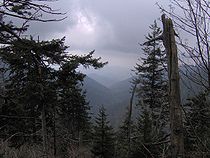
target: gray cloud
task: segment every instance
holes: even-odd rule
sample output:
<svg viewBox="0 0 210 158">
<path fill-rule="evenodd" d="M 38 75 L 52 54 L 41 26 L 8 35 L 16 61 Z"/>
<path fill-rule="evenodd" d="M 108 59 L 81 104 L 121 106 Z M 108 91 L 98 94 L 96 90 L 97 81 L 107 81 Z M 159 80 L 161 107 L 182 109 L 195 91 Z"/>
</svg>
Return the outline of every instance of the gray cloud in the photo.
<svg viewBox="0 0 210 158">
<path fill-rule="evenodd" d="M 137 62 L 137 56 L 141 56 L 141 49 L 138 43 L 141 43 L 145 40 L 144 36 L 147 34 L 149 25 L 152 24 L 155 19 L 159 18 L 161 14 L 159 9 L 155 4 L 157 0 L 130 0 L 132 1 L 124 0 L 85 0 L 62 0 L 51 4 L 53 8 L 61 8 L 61 11 L 67 12 L 68 17 L 65 21 L 44 24 L 42 23 L 33 23 L 29 31 L 34 35 L 39 35 L 42 39 L 55 38 L 60 38 L 66 35 L 66 42 L 70 47 L 70 51 L 76 50 L 79 52 L 87 52 L 96 49 L 96 56 L 101 56 L 110 61 L 110 65 L 130 67 Z M 167 1 L 159 0 L 162 3 L 166 4 Z"/>
</svg>

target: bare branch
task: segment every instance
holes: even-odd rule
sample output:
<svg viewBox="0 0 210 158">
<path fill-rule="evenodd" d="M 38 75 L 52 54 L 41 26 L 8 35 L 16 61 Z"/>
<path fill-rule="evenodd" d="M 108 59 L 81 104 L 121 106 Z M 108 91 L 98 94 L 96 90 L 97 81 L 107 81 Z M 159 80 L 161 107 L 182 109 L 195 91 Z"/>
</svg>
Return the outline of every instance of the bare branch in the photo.
<svg viewBox="0 0 210 158">
<path fill-rule="evenodd" d="M 50 22 L 61 21 L 67 18 L 68 17 L 64 17 L 59 19 L 42 19 L 34 17 L 26 17 L 14 14 L 10 13 L 0 10 L 0 14 L 8 15 L 14 17 L 20 18 L 21 19 L 30 20 L 44 22 Z"/>
</svg>

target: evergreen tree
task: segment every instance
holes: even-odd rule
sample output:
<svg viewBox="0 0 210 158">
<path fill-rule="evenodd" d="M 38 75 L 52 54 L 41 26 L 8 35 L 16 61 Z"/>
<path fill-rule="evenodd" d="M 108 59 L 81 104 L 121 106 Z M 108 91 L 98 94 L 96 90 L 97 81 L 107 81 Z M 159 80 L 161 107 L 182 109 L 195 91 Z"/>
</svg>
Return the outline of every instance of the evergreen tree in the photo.
<svg viewBox="0 0 210 158">
<path fill-rule="evenodd" d="M 1 67 L 1 72 L 7 75 L 7 77 L 0 94 L 2 104 L 0 106 L 0 127 L 4 127 L 0 134 L 1 138 L 6 139 L 12 135 L 13 143 L 21 144 L 32 139 L 33 143 L 38 142 L 42 139 L 43 144 L 44 158 L 46 155 L 48 140 L 54 137 L 54 148 L 56 148 L 56 120 L 62 121 L 66 120 L 72 125 L 71 129 L 67 128 L 72 134 L 79 133 L 83 129 L 88 129 L 87 127 L 89 123 L 89 105 L 85 100 L 85 96 L 79 84 L 83 81 L 85 75 L 81 73 L 77 72 L 77 68 L 81 65 L 87 68 L 91 66 L 95 68 L 102 68 L 106 63 L 99 62 L 101 58 L 93 58 L 93 52 L 83 56 L 72 55 L 66 52 L 67 46 L 64 45 L 64 38 L 55 40 L 47 41 L 34 40 L 31 36 L 21 36 L 29 28 L 28 21 L 40 21 L 44 22 L 61 20 L 63 19 L 44 19 L 45 15 L 51 14 L 56 15 L 63 15 L 54 10 L 46 4 L 43 5 L 42 2 L 48 2 L 52 0 L 40 0 L 39 2 L 35 2 L 32 0 L 21 0 L 17 1 L 11 0 L 6 0 L 0 4 L 0 31 L 0 42 L 1 46 L 0 51 L 0 60 L 8 66 L 4 67 Z M 23 25 L 14 24 L 15 21 L 22 22 Z M 11 16 L 13 21 L 7 21 Z M 42 138 L 38 131 L 41 131 Z M 65 127 L 65 124 L 61 124 Z"/>
<path fill-rule="evenodd" d="M 6 138 L 16 133 L 13 138 L 19 137 L 25 133 L 28 136 L 23 136 L 24 141 L 34 135 L 34 136 L 38 134 L 34 132 L 40 129 L 40 122 L 34 119 L 40 116 L 40 109 L 41 105 L 36 103 L 43 102 L 46 93 L 51 95 L 51 101 L 50 106 L 53 106 L 54 100 L 56 97 L 56 93 L 50 93 L 56 89 L 49 89 L 52 85 L 52 74 L 46 74 L 46 71 L 54 71 L 48 66 L 43 67 L 45 61 L 39 59 L 45 58 L 47 64 L 49 64 L 48 59 L 54 62 L 53 55 L 48 52 L 54 53 L 60 49 L 60 41 L 56 40 L 41 42 L 42 43 L 37 42 L 31 38 L 31 39 L 22 38 L 23 33 L 29 28 L 28 21 L 40 21 L 44 22 L 62 20 L 60 19 L 45 19 L 44 15 L 61 15 L 61 13 L 57 12 L 47 5 L 48 4 L 43 5 L 43 2 L 48 2 L 44 0 L 40 0 L 38 3 L 31 0 L 20 0 L 16 1 L 12 0 L 4 0 L 0 5 L 0 26 L 1 34 L 0 32 L 1 56 L 1 63 L 5 63 L 7 67 L 0 67 L 4 70 L 2 75 L 5 75 L 7 81 L 2 84 L 3 86 L 1 92 L 1 99 L 5 101 L 1 105 L 1 118 L 6 125 L 2 137 Z M 42 82 L 41 78 L 45 79 L 47 78 L 50 80 Z M 38 69 L 42 73 L 41 77 L 38 73 Z M 44 53 L 40 55 L 42 50 Z M 40 93 L 40 89 L 42 89 L 42 93 Z M 23 128 L 27 126 L 31 128 Z M 57 58 L 60 54 L 58 52 Z"/>
<path fill-rule="evenodd" d="M 126 158 L 130 157 L 131 150 L 133 147 L 133 141 L 132 137 L 134 137 L 135 127 L 135 126 L 132 120 L 131 119 L 131 123 L 129 120 L 129 111 L 127 111 L 126 114 L 125 118 L 122 123 L 122 124 L 119 128 L 118 132 L 117 133 L 116 153 L 116 156 L 120 158 Z M 130 123 L 130 125 L 128 124 Z"/>
<path fill-rule="evenodd" d="M 151 112 L 153 123 L 154 128 L 157 128 L 154 130 L 160 130 L 163 125 L 165 121 L 164 119 L 167 119 L 167 113 L 163 113 L 167 111 L 168 100 L 167 95 L 167 86 L 165 64 L 166 66 L 166 54 L 161 50 L 162 46 L 160 42 L 159 41 L 155 41 L 150 43 L 146 46 L 143 49 L 146 58 L 141 57 L 141 60 L 142 64 L 136 64 L 135 69 L 137 76 L 136 80 L 139 84 L 137 90 L 137 95 L 139 98 L 139 105 L 140 107 L 142 102 L 148 107 Z M 156 20 L 153 25 L 149 26 L 152 32 L 145 38 L 148 40 L 154 39 L 161 35 L 162 31 L 161 30 L 157 25 Z"/>
<path fill-rule="evenodd" d="M 148 144 L 151 144 L 154 140 L 154 134 L 152 130 L 152 123 L 151 114 L 145 106 L 142 111 L 139 115 L 137 119 L 137 123 L 135 128 L 134 139 L 134 144 L 131 153 L 131 158 L 146 157 L 151 157 L 151 153 L 153 157 L 154 155 L 154 151 L 157 150 Z"/>
<path fill-rule="evenodd" d="M 6 46 L 0 49 L 0 54 L 1 60 L 5 62 L 8 65 L 7 70 L 8 76 L 5 85 L 5 95 L 4 97 L 5 101 L 1 108 L 3 109 L 2 114 L 5 115 L 9 115 L 7 119 L 10 122 L 5 130 L 8 129 L 6 133 L 12 135 L 15 133 L 19 133 L 25 140 L 25 135 L 32 135 L 44 125 L 36 123 L 40 122 L 39 117 L 41 115 L 43 108 L 46 114 L 46 119 L 50 119 L 50 112 L 52 108 L 56 101 L 56 88 L 54 84 L 55 74 L 55 70 L 49 65 L 56 64 L 60 62 L 66 48 L 63 44 L 64 40 L 57 40 L 38 42 L 32 39 L 23 39 L 20 41 L 18 40 L 13 42 L 10 46 Z M 18 119 L 12 119 L 12 117 L 16 117 Z M 7 121 L 4 123 L 8 123 Z"/>
<path fill-rule="evenodd" d="M 143 49 L 145 56 L 140 59 L 141 64 L 136 64 L 135 68 L 135 72 L 137 76 L 134 82 L 138 83 L 137 90 L 137 97 L 139 98 L 138 105 L 141 109 L 141 113 L 138 122 L 139 129 L 138 133 L 141 140 L 147 144 L 157 142 L 161 140 L 165 137 L 167 129 L 168 124 L 168 106 L 166 72 L 165 68 L 166 62 L 166 55 L 162 50 L 162 46 L 160 42 L 156 40 L 152 42 L 148 43 Z M 156 21 L 153 22 L 155 23 L 150 26 L 151 33 L 146 36 L 146 40 L 150 41 L 151 39 L 155 39 L 162 34 L 161 30 L 157 25 Z M 143 126 L 143 130 L 144 131 L 140 130 Z M 146 149 L 144 146 L 143 150 Z M 142 146 L 140 143 L 139 146 Z"/>
<path fill-rule="evenodd" d="M 85 75 L 81 73 L 76 71 L 76 70 L 80 64 L 86 67 L 92 66 L 96 68 L 101 68 L 104 64 L 99 62 L 100 58 L 96 59 L 92 57 L 94 50 L 87 55 L 82 57 L 76 56 L 72 56 L 69 61 L 61 66 L 58 72 L 58 78 L 57 82 L 58 86 L 58 106 L 59 126 L 63 129 L 58 131 L 58 138 L 65 138 L 62 140 L 62 145 L 61 147 L 63 151 L 66 146 L 71 145 L 75 146 L 77 149 L 81 145 L 88 145 L 91 141 L 91 126 L 89 112 L 90 108 L 89 104 L 86 100 L 86 96 L 84 91 L 82 89 L 83 80 Z"/>
<path fill-rule="evenodd" d="M 72 115 L 69 116 L 74 117 L 74 122 L 81 123 L 84 127 L 84 119 L 87 119 L 88 111 L 88 106 L 81 91 L 78 87 L 78 82 L 83 80 L 85 74 L 78 73 L 76 70 L 79 65 L 84 65 L 85 67 L 92 66 L 96 68 L 104 67 L 102 66 L 106 63 L 99 63 L 100 58 L 96 59 L 92 58 L 93 52 L 90 53 L 84 56 L 78 56 L 68 55 L 65 51 L 67 47 L 64 44 L 64 39 L 48 41 L 36 41 L 32 39 L 21 39 L 21 41 L 17 40 L 16 39 L 12 45 L 1 47 L 0 52 L 1 60 L 5 62 L 8 66 L 7 69 L 8 77 L 6 83 L 5 90 L 4 103 L 1 108 L 2 109 L 1 114 L 10 116 L 6 118 L 5 124 L 7 124 L 8 130 L 3 132 L 9 135 L 16 133 L 26 139 L 25 135 L 32 135 L 44 125 L 38 124 L 40 116 L 42 117 L 44 107 L 45 119 L 49 123 L 45 126 L 52 127 L 54 106 L 59 106 L 61 102 L 72 97 L 73 100 L 70 100 L 69 107 L 66 106 L 61 110 Z M 69 82 L 68 84 L 58 81 L 60 76 L 65 70 L 66 76 L 64 76 Z M 57 65 L 61 69 L 56 70 L 51 65 Z M 70 69 L 63 69 L 64 65 L 69 65 Z M 11 119 L 13 117 L 18 118 L 18 123 Z M 62 96 L 57 97 L 57 94 L 61 94 L 62 91 Z M 71 93 L 65 90 L 70 88 Z M 82 126 L 74 127 L 78 129 Z M 78 111 L 74 111 L 76 107 Z M 81 117 L 83 120 L 79 120 Z M 3 122 L 2 126 L 4 126 Z"/>
<path fill-rule="evenodd" d="M 85 75 L 81 73 L 76 71 L 76 70 L 80 64 L 86 67 L 91 66 L 98 68 L 103 67 L 104 63 L 99 62 L 100 58 L 96 59 L 95 60 L 92 56 L 94 52 L 94 50 L 87 55 L 82 57 L 74 56 L 71 57 L 70 61 L 62 65 L 58 73 L 58 80 L 57 82 L 59 86 L 59 92 L 58 90 L 59 100 L 60 115 L 63 119 L 64 126 L 68 127 L 69 130 L 73 130 L 73 135 L 77 135 L 78 137 L 79 132 L 83 129 L 85 129 L 85 127 L 88 123 L 90 118 L 89 116 L 89 112 L 90 108 L 88 103 L 85 99 L 85 93 L 82 89 L 82 83 L 84 79 Z"/>
<path fill-rule="evenodd" d="M 114 157 L 114 152 L 115 148 L 114 141 L 114 135 L 112 127 L 109 125 L 109 121 L 107 121 L 107 116 L 105 112 L 105 108 L 102 106 L 99 110 L 98 117 L 96 117 L 96 121 L 95 122 L 96 124 L 94 128 L 93 143 L 92 153 L 93 153 L 95 157 L 102 158 L 110 158 Z"/>
<path fill-rule="evenodd" d="M 37 2 L 33 0 L 4 0 L 0 5 L 0 10 L 1 8 L 0 15 L 0 28 L 1 32 L 0 37 L 0 43 L 3 44 L 12 44 L 14 39 L 15 40 L 21 40 L 21 36 L 29 27 L 28 22 L 31 21 L 42 22 L 59 21 L 65 18 L 65 17 L 58 18 L 60 14 L 61 16 L 65 15 L 59 12 L 58 12 L 54 9 L 53 9 L 46 3 L 54 1 L 52 0 L 39 0 L 39 2 Z M 56 15 L 57 19 L 45 18 L 50 15 Z"/>
<path fill-rule="evenodd" d="M 202 151 L 203 153 L 208 152 L 208 151 L 210 147 L 210 124 L 209 126 L 210 120 L 210 112 L 209 105 L 210 103 L 209 98 L 209 94 L 204 92 L 203 92 L 188 100 L 189 102 L 184 105 L 184 106 L 186 110 L 186 120 L 185 124 L 186 128 L 185 139 L 185 150 L 189 153 L 196 152 L 194 151 L 200 152 Z"/>
</svg>

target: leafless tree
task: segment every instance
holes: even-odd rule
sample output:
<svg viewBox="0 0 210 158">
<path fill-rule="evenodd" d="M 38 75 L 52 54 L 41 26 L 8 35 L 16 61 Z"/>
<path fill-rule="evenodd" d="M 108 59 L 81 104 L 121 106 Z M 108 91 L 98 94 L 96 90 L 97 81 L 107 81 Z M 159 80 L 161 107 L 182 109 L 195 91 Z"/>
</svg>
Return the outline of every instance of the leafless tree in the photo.
<svg viewBox="0 0 210 158">
<path fill-rule="evenodd" d="M 183 56 L 180 59 L 182 63 L 186 67 L 185 75 L 195 83 L 200 85 L 204 88 L 208 90 L 210 89 L 210 44 L 210 1 L 208 0 L 171 0 L 171 4 L 169 9 L 167 9 L 158 4 L 158 5 L 163 12 L 167 14 L 173 19 L 176 29 L 182 32 L 179 37 L 178 43 L 180 47 L 179 50 Z M 188 41 L 184 40 L 184 38 L 188 38 Z M 190 65 L 194 65 L 196 67 L 188 66 Z M 183 35 L 188 37 L 182 37 Z"/>
</svg>

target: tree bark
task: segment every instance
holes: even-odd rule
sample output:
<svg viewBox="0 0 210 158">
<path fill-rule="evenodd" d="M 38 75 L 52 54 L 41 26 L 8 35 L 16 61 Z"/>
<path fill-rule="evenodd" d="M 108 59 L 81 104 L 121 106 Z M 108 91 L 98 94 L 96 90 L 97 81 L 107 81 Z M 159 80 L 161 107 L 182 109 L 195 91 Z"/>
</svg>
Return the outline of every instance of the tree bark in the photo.
<svg viewBox="0 0 210 158">
<path fill-rule="evenodd" d="M 53 131 L 54 145 L 53 143 L 54 149 L 54 158 L 58 157 L 56 156 L 57 154 L 57 147 L 56 134 L 56 113 L 55 104 L 53 107 L 53 120 L 54 118 L 53 125 L 54 123 L 53 127 Z"/>
<path fill-rule="evenodd" d="M 180 92 L 179 75 L 178 66 L 177 47 L 175 41 L 175 32 L 174 32 L 172 20 L 168 18 L 167 17 L 166 19 L 164 14 L 162 15 L 163 31 L 163 43 L 165 47 L 167 55 L 168 63 L 168 67 L 169 87 L 169 95 L 170 115 L 170 119 L 171 139 L 171 157 L 174 158 L 183 158 L 184 156 L 184 142 L 183 129 L 182 114 L 180 98 Z"/>
<path fill-rule="evenodd" d="M 42 105 L 42 110 L 41 114 L 42 118 L 41 116 L 42 122 L 42 131 L 43 145 L 43 157 L 45 158 L 49 157 L 47 155 L 47 136 L 46 121 L 46 117 L 45 104 Z"/>
<path fill-rule="evenodd" d="M 128 157 L 130 157 L 131 147 L 131 122 L 132 116 L 133 102 L 134 97 L 137 85 L 137 84 L 136 82 L 133 88 L 132 86 L 132 91 L 130 101 L 129 109 L 128 122 L 128 146 L 129 144 L 128 149 Z"/>
</svg>

